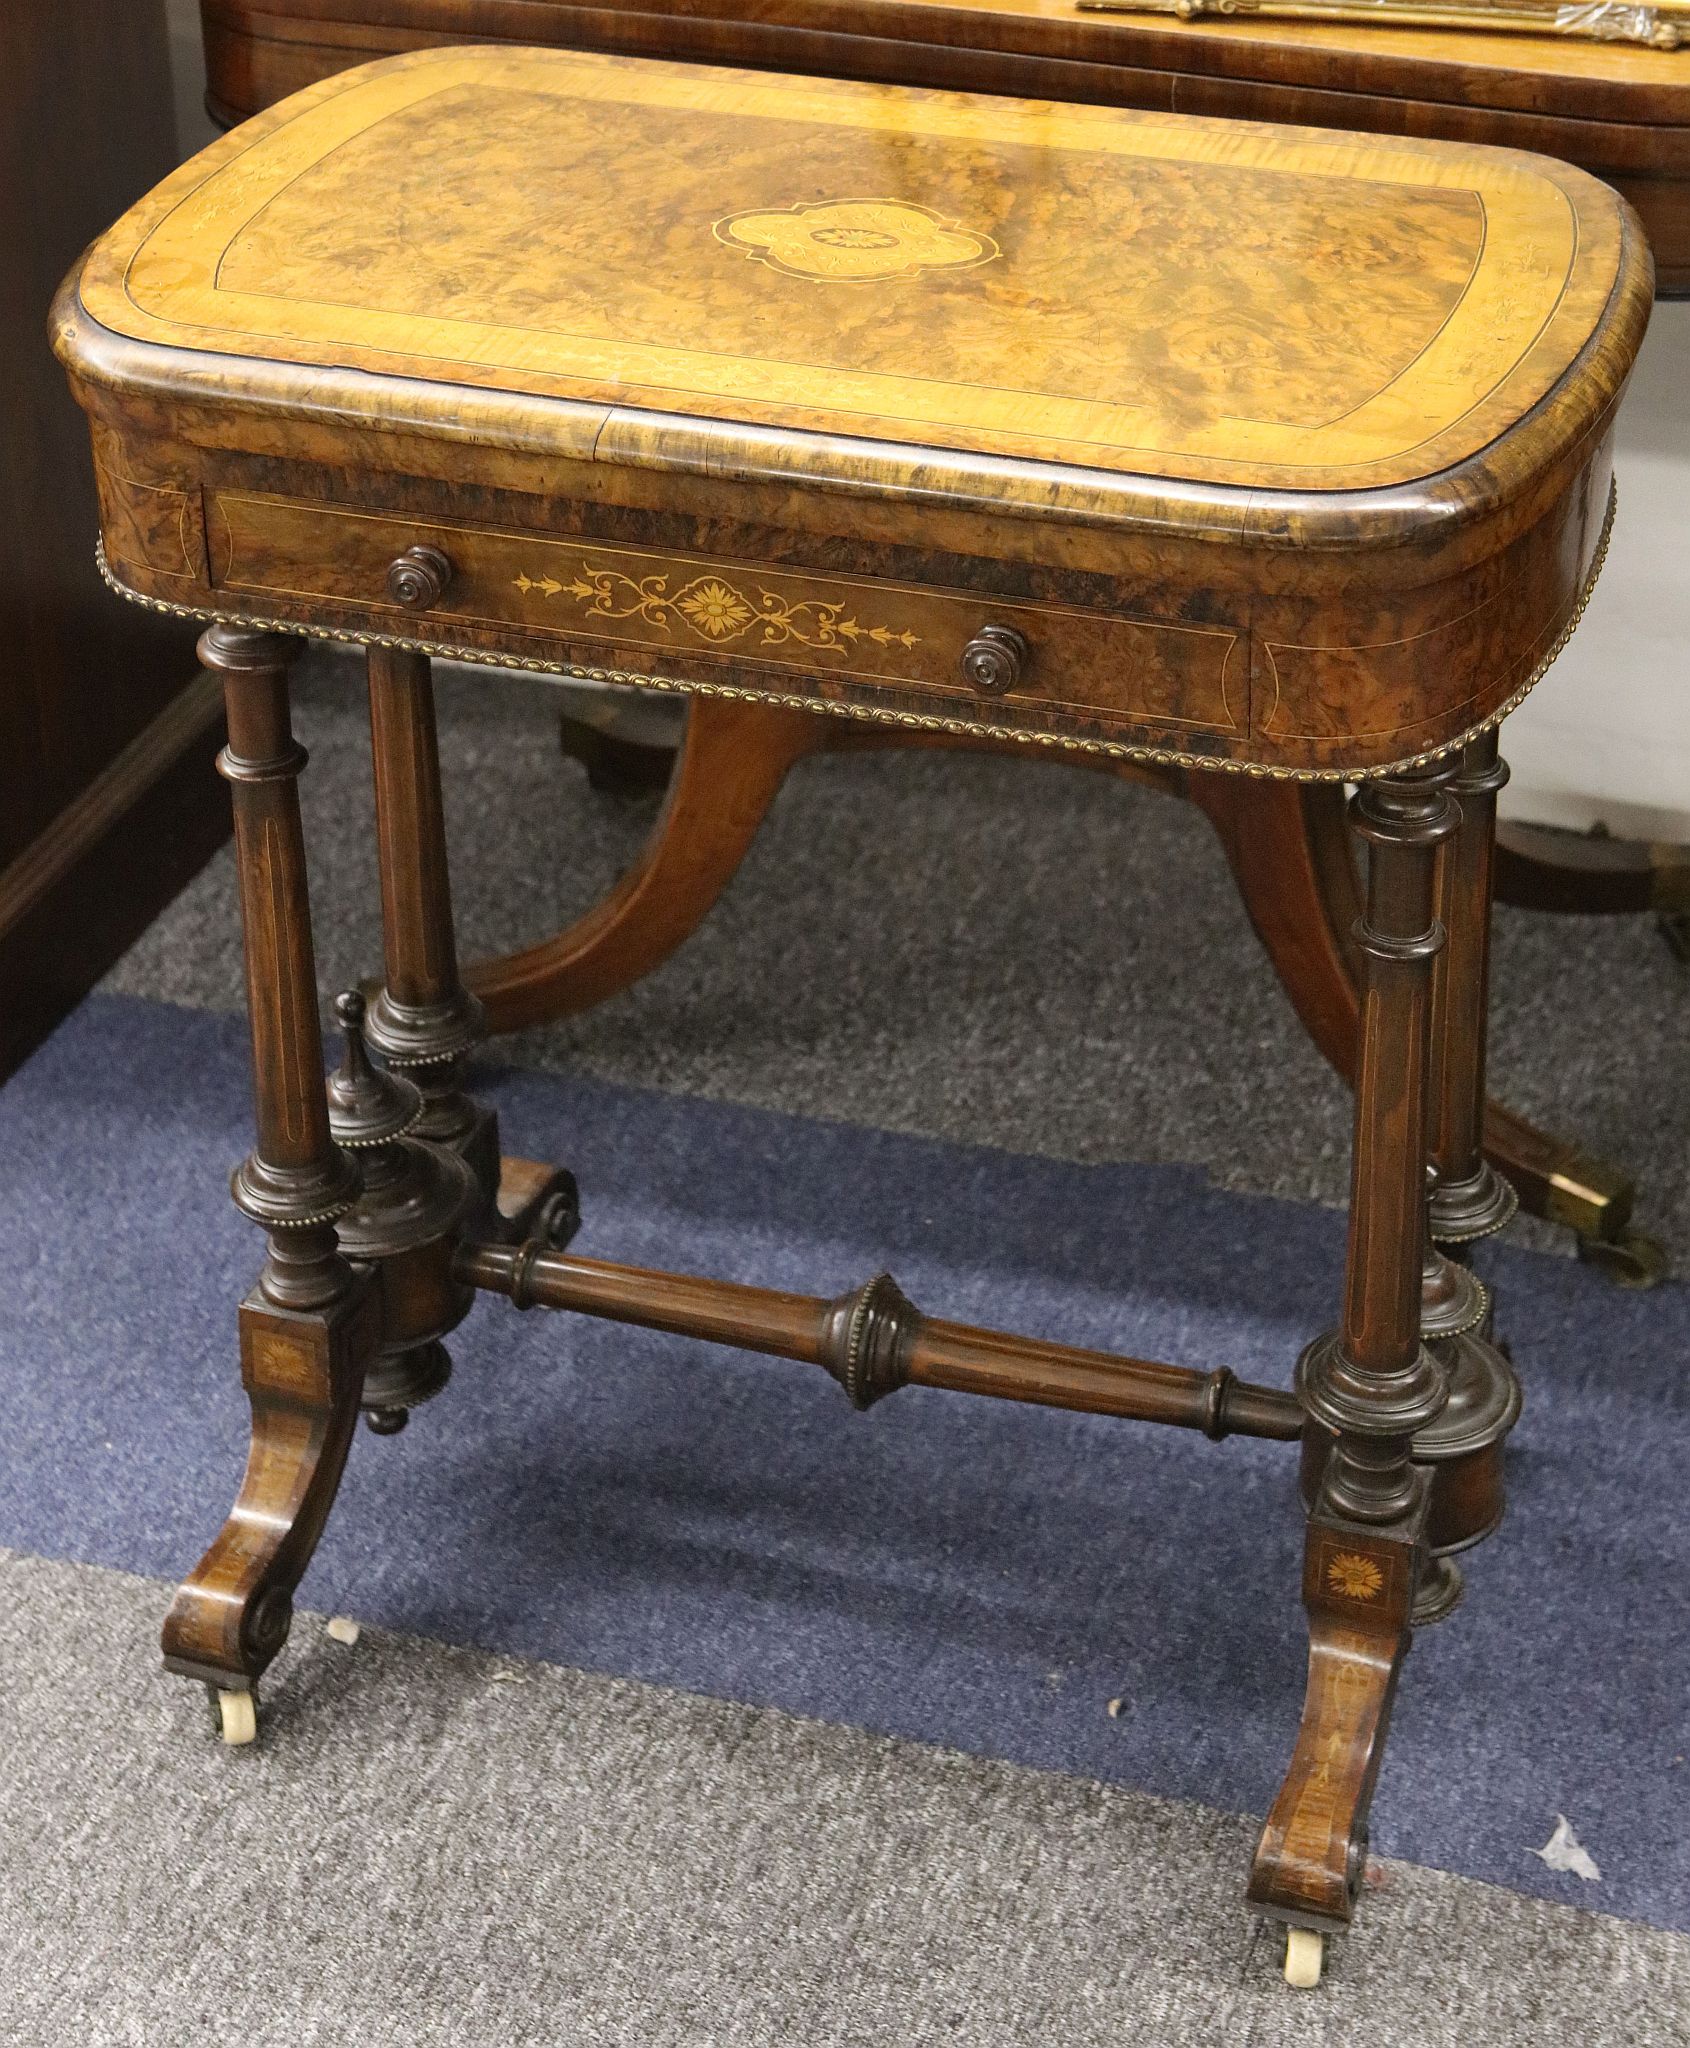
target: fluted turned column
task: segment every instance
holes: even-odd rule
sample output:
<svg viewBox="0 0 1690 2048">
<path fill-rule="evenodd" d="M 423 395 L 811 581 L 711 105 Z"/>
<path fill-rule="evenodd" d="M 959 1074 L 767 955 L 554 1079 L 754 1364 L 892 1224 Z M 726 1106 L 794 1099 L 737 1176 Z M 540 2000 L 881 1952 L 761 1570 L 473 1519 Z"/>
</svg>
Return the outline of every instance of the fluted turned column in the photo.
<svg viewBox="0 0 1690 2048">
<path fill-rule="evenodd" d="M 1508 777 L 1494 729 L 1468 743 L 1450 786 L 1462 809 L 1460 828 L 1438 849 L 1437 907 L 1448 936 L 1433 970 L 1428 1119 L 1430 1182 L 1421 1329 L 1445 1369 L 1449 1395 L 1441 1415 L 1415 1438 L 1414 1457 L 1431 1475 L 1432 1493 L 1426 1540 L 1433 1556 L 1417 1590 L 1413 1619 L 1421 1624 L 1447 1615 L 1461 1598 L 1463 1579 L 1453 1556 L 1484 1538 L 1500 1521 L 1504 1507 L 1503 1446 L 1522 1408 L 1519 1382 L 1506 1356 L 1492 1342 L 1493 1303 L 1469 1264 L 1472 1243 L 1504 1227 L 1518 1208 L 1516 1191 L 1483 1152 L 1492 888 L 1497 796 Z"/>
<path fill-rule="evenodd" d="M 231 789 L 245 959 L 256 1125 L 256 1144 L 233 1178 L 236 1205 L 269 1234 L 269 1256 L 259 1285 L 267 1300 L 291 1308 L 322 1307 L 346 1292 L 351 1276 L 335 1245 L 332 1221 L 350 1207 L 359 1187 L 356 1164 L 333 1141 L 329 1130 L 312 932 L 297 785 L 308 756 L 292 734 L 287 671 L 304 645 L 296 638 L 218 624 L 202 635 L 199 650 L 204 665 L 223 676 L 229 738 L 217 764 Z"/>
<path fill-rule="evenodd" d="M 461 981 L 456 950 L 431 668 L 426 655 L 371 646 L 367 658 L 379 867 L 383 911 L 384 983 L 369 1006 L 366 1028 L 369 1041 L 394 1064 L 407 1068 L 424 1095 L 424 1112 L 416 1134 L 472 1153 L 489 1202 L 497 1185 L 497 1156 L 482 1157 L 476 1141 L 487 1120 L 461 1086 L 463 1061 L 484 1033 L 482 1007 Z"/>
<path fill-rule="evenodd" d="M 1509 778 L 1494 727 L 1464 748 L 1450 789 L 1461 808 L 1461 826 L 1439 850 L 1437 865 L 1438 910 L 1448 938 L 1434 969 L 1428 1148 L 1437 1176 L 1431 1199 L 1430 1229 L 1439 1244 L 1466 1244 L 1503 1228 L 1515 1212 L 1519 1201 L 1510 1181 L 1485 1157 L 1483 1143 L 1489 1002 L 1491 922 L 1497 798 Z"/>
<path fill-rule="evenodd" d="M 1426 1141 L 1432 969 L 1445 935 L 1434 913 L 1436 852 L 1460 821 L 1447 766 L 1435 766 L 1364 784 L 1353 803 L 1354 826 L 1371 847 L 1366 908 L 1355 930 L 1365 969 L 1356 1076 L 1350 1220 L 1339 1329 L 1311 1345 L 1298 1363 L 1297 1390 L 1307 1415 L 1305 1482 L 1313 1496 L 1304 1550 L 1302 1593 L 1309 1622 L 1308 1680 L 1296 1747 L 1255 1853 L 1248 1895 L 1261 1912 L 1289 1926 L 1286 1973 L 1302 1984 L 1318 1979 L 1320 1938 L 1349 1922 L 1366 1863 L 1370 1804 L 1427 1551 L 1424 1540 L 1430 1486 L 1411 1456 L 1415 1437 L 1438 1417 L 1446 1400 L 1445 1371 L 1421 1334 L 1426 1202 Z"/>
<path fill-rule="evenodd" d="M 1298 1389 L 1313 1423 L 1332 1435 L 1321 1495 L 1332 1511 L 1362 1523 L 1388 1523 L 1410 1512 L 1417 1493 L 1410 1455 L 1413 1434 L 1434 1420 L 1447 1397 L 1443 1371 L 1421 1338 L 1421 1306 L 1426 1238 L 1426 1140 L 1433 963 L 1445 939 L 1434 909 L 1436 849 L 1457 829 L 1460 813 L 1448 790 L 1454 771 L 1444 764 L 1362 785 L 1353 806 L 1356 830 L 1370 845 L 1367 905 L 1355 932 L 1365 968 L 1356 1082 L 1350 1213 L 1342 1320 L 1337 1333 L 1312 1345 L 1299 1365 Z"/>
</svg>

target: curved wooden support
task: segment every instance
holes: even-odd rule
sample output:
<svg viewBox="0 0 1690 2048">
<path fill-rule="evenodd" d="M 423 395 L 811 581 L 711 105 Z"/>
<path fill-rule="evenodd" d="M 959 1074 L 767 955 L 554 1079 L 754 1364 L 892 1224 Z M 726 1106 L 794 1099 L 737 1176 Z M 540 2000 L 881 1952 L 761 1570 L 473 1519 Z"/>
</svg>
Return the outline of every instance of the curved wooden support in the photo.
<svg viewBox="0 0 1690 2048">
<path fill-rule="evenodd" d="M 1351 932 L 1364 906 L 1343 786 L 1265 781 L 1194 772 L 1187 777 L 1187 795 L 1203 812 L 1219 837 L 1245 908 L 1301 1022 L 1324 1057 L 1348 1081 L 1353 1081 L 1360 1016 L 1359 958 Z"/>
<path fill-rule="evenodd" d="M 1604 831 L 1580 833 L 1552 827 L 1515 822 L 1499 827 L 1496 866 L 1496 900 L 1541 911 L 1565 914 L 1655 914 L 1680 917 L 1690 915 L 1690 846 L 1617 839 Z"/>
<path fill-rule="evenodd" d="M 1209 819 L 1220 838 L 1246 909 L 1301 1022 L 1322 1054 L 1352 1084 L 1360 1005 L 1352 927 L 1361 907 L 1360 886 L 1340 787 L 1193 774 L 1187 778 L 1188 793 Z M 1565 1141 L 1539 1131 L 1503 1104 L 1490 1100 L 1484 1110 L 1484 1154 L 1508 1177 L 1526 1211 L 1569 1226 L 1591 1245 L 1624 1244 L 1635 1193 L 1630 1177 Z"/>
<path fill-rule="evenodd" d="M 357 1420 L 366 1368 L 375 1354 L 379 1333 L 374 1275 L 365 1274 L 329 1309 L 307 1312 L 280 1310 L 256 1292 L 241 1307 L 242 1376 L 253 1416 L 248 1463 L 234 1508 L 217 1538 L 177 1593 L 164 1625 L 162 1642 L 167 1669 L 226 1688 L 249 1687 L 282 1648 L 292 1619 L 292 1595 L 315 1549 L 334 1499 Z"/>
<path fill-rule="evenodd" d="M 532 946 L 469 966 L 463 978 L 485 1006 L 488 1028 L 498 1033 L 574 1014 L 619 993 L 666 960 L 695 930 L 734 877 L 791 765 L 811 752 L 933 746 L 1024 753 L 1004 743 L 850 725 L 789 707 L 700 698 L 694 699 L 662 812 L 638 861 L 605 899 L 567 929 Z M 1362 902 L 1341 787 L 1191 773 L 1183 787 L 1218 832 L 1249 915 L 1299 1019 L 1335 1070 L 1351 1081 L 1360 1008 L 1352 928 Z M 1489 1102 L 1484 1119 L 1485 1153 L 1510 1178 L 1527 1210 L 1565 1224 L 1596 1244 L 1623 1241 L 1633 1201 L 1632 1183 L 1618 1170 L 1531 1126 L 1501 1104 Z M 1171 773 L 1107 763 L 1122 779 L 1171 786 Z"/>
<path fill-rule="evenodd" d="M 1274 1918 L 1329 1933 L 1348 1926 L 1365 1869 L 1369 1813 L 1401 1665 L 1410 1642 L 1409 1609 L 1413 1593 L 1415 1543 L 1321 1515 L 1311 1522 L 1305 1556 L 1304 1596 L 1311 1622 L 1308 1679 L 1299 1733 L 1290 1768 L 1263 1830 L 1254 1858 L 1247 1895 L 1252 1906 Z"/>
<path fill-rule="evenodd" d="M 610 997 L 657 967 L 693 933 L 736 873 L 789 769 L 800 757 L 826 747 L 833 721 L 821 714 L 725 699 L 694 697 L 664 806 L 640 858 L 606 898 L 569 928 L 540 943 L 468 968 L 465 979 L 485 1007 L 490 1030 L 506 1031 L 576 1013 Z"/>
</svg>

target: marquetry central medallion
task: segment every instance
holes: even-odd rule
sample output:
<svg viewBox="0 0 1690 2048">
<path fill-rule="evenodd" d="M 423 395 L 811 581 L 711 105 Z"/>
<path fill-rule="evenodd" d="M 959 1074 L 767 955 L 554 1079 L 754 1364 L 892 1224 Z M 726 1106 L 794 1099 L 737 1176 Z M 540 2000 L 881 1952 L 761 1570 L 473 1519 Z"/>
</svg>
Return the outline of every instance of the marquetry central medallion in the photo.
<svg viewBox="0 0 1690 2048">
<path fill-rule="evenodd" d="M 915 203 L 886 199 L 851 199 L 802 203 L 778 210 L 747 210 L 714 222 L 716 237 L 755 261 L 789 274 L 825 282 L 866 283 L 916 277 L 930 271 L 974 267 L 993 260 L 1000 252 L 995 240 Z"/>
</svg>

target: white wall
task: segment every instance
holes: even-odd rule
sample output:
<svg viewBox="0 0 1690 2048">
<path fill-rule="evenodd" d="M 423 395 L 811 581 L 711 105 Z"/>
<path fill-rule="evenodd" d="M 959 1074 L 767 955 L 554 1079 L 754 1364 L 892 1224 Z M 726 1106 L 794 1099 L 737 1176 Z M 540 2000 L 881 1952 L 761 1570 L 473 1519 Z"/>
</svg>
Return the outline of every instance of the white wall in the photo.
<svg viewBox="0 0 1690 2048">
<path fill-rule="evenodd" d="M 1578 636 L 1508 726 L 1504 744 L 1515 775 L 1501 802 L 1504 814 L 1581 828 L 1602 819 L 1620 836 L 1690 841 L 1690 578 L 1690 303 L 1657 307 L 1622 416 L 1617 461 L 1620 508 L 1605 572 Z M 178 127 L 184 156 L 211 139 L 214 129 L 202 110 L 204 84 L 197 0 L 167 0 L 177 87 Z"/>
<path fill-rule="evenodd" d="M 177 132 L 180 156 L 185 158 L 209 142 L 217 131 L 204 110 L 205 75 L 198 0 L 165 0 L 175 94 Z"/>
<path fill-rule="evenodd" d="M 1690 307 L 1689 303 L 1657 305 L 1620 417 L 1616 458 L 1619 506 L 1607 564 L 1578 635 L 1505 730 L 1504 747 L 1515 777 L 1501 802 L 1506 815 L 1583 828 L 1602 819 L 1620 836 L 1690 842 L 1690 397 Z"/>
</svg>

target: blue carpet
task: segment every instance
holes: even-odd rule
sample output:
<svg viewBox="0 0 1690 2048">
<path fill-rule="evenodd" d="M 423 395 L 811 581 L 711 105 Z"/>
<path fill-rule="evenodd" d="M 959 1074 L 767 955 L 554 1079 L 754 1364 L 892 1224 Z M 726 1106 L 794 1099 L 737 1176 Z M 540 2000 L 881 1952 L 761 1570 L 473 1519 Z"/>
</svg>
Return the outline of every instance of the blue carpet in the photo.
<svg viewBox="0 0 1690 2048">
<path fill-rule="evenodd" d="M 1288 1754 L 1302 1691 L 1297 1518 L 1289 1450 L 910 1391 L 858 1418 L 819 1372 L 641 1332 L 484 1304 L 453 1341 L 456 1381 L 398 1440 L 361 1437 L 304 1598 L 383 1625 L 716 1694 L 1252 1812 L 1266 1809 Z M 1690 1931 L 1684 1654 L 1689 1637 L 1690 1291 L 1623 1294 L 1576 1264 L 1504 1249 L 1490 1259 L 1528 1391 L 1505 1530 L 1473 1562 L 1467 1605 L 1415 1645 L 1374 1815 L 1379 1850 L 1573 1903 Z M 1331 1212 L 1217 1192 L 1195 1173 L 1163 1167 L 1080 1167 L 548 1075 L 492 1074 L 508 1149 L 568 1160 L 584 1183 L 584 1252 L 835 1294 L 886 1265 L 930 1312 L 1284 1381 L 1301 1342 L 1332 1320 L 1344 1227 Z M 0 1544 L 172 1578 L 197 1556 L 230 1500 L 245 1447 L 232 1307 L 256 1268 L 256 1236 L 228 1205 L 225 1176 L 249 1135 L 245 1041 L 239 1021 L 125 998 L 93 998 L 0 1093 L 0 1263 L 11 1299 L 0 1338 L 5 1434 Z M 1603 1867 L 1599 1887 L 1550 1872 L 1532 1855 L 1564 1811 Z"/>
</svg>

